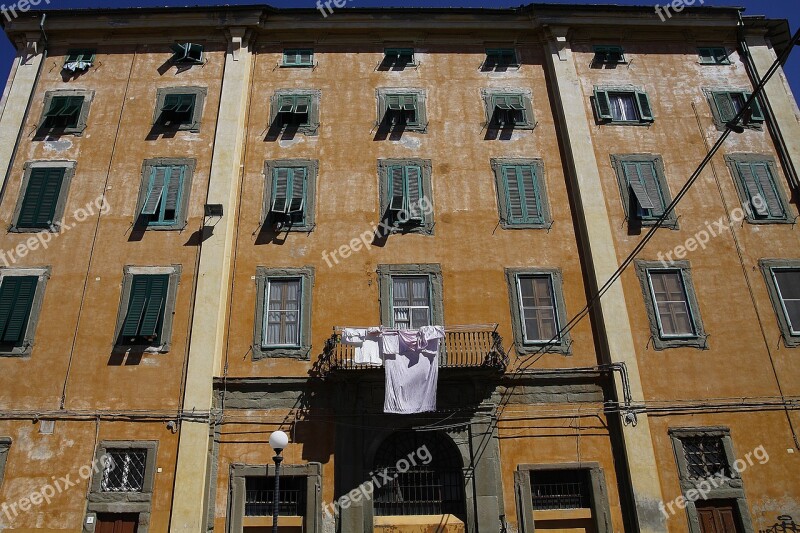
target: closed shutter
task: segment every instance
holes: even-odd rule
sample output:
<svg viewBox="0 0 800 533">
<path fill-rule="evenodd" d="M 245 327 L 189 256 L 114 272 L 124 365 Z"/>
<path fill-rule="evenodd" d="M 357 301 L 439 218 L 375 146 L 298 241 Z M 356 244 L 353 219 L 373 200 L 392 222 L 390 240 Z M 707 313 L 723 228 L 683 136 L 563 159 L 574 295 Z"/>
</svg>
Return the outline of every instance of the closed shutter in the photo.
<svg viewBox="0 0 800 533">
<path fill-rule="evenodd" d="M 715 92 L 713 95 L 713 99 L 717 109 L 721 122 L 727 123 L 734 119 L 737 113 L 735 106 L 729 93 L 725 92 Z"/>
<path fill-rule="evenodd" d="M 169 168 L 170 172 L 166 188 L 166 199 L 163 219 L 166 221 L 173 221 L 177 219 L 180 199 L 184 177 L 185 166 L 174 166 Z"/>
<path fill-rule="evenodd" d="M 52 224 L 62 185 L 65 172 L 65 168 L 35 168 L 31 171 L 16 226 L 23 228 L 47 228 Z"/>
<path fill-rule="evenodd" d="M 737 165 L 744 188 L 749 197 L 751 204 L 760 217 L 781 218 L 785 216 L 782 203 L 779 197 L 768 165 L 763 162 L 748 163 L 740 161 Z"/>
<path fill-rule="evenodd" d="M 122 330 L 122 336 L 130 338 L 154 336 L 163 319 L 163 311 L 165 307 L 169 275 L 137 275 L 132 278 L 128 309 Z"/>
<path fill-rule="evenodd" d="M 518 167 L 517 174 L 521 181 L 524 200 L 525 221 L 533 223 L 541 221 L 541 217 L 538 194 L 538 189 L 536 181 L 537 177 L 532 166 L 525 165 Z"/>
<path fill-rule="evenodd" d="M 166 183 L 167 175 L 169 167 L 161 166 L 157 166 L 152 168 L 151 172 L 150 185 L 148 193 L 142 211 L 142 215 L 156 215 L 161 201 Z"/>
<path fill-rule="evenodd" d="M 4 343 L 19 345 L 24 339 L 24 334 L 30 314 L 38 280 L 37 276 L 6 276 L 0 285 L 0 339 Z"/>
<path fill-rule="evenodd" d="M 652 107 L 647 93 L 638 90 L 635 94 L 641 120 L 648 122 L 652 122 L 654 119 L 652 111 Z"/>
<path fill-rule="evenodd" d="M 595 89 L 594 94 L 594 99 L 595 107 L 599 120 L 612 120 L 613 118 L 611 111 L 611 106 L 609 97 L 607 91 Z"/>
<path fill-rule="evenodd" d="M 757 97 L 751 102 L 750 108 L 749 121 L 752 122 L 759 123 L 764 122 L 765 118 L 762 109 Z M 753 94 L 749 92 L 744 92 L 743 95 L 744 101 L 747 101 Z"/>
</svg>

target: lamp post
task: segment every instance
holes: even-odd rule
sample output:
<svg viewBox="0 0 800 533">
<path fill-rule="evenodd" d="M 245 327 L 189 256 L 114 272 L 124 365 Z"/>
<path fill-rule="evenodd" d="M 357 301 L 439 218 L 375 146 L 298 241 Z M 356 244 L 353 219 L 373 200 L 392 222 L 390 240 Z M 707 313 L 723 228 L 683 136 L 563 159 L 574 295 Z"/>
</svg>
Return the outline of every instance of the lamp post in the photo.
<svg viewBox="0 0 800 533">
<path fill-rule="evenodd" d="M 282 431 L 275 431 L 270 435 L 269 444 L 275 452 L 273 459 L 275 466 L 275 476 L 273 500 L 273 510 L 272 533 L 278 533 L 279 489 L 280 491 L 280 466 L 283 459 L 281 455 L 282 450 L 288 445 L 288 436 Z"/>
</svg>

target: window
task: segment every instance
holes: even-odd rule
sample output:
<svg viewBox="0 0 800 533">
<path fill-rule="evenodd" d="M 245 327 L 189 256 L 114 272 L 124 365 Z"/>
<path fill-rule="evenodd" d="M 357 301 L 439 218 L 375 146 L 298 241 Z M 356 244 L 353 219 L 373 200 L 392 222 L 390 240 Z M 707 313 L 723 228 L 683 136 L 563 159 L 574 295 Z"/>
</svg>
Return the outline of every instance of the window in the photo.
<svg viewBox="0 0 800 533">
<path fill-rule="evenodd" d="M 785 194 L 777 179 L 778 175 L 776 166 L 771 157 L 758 154 L 729 154 L 724 157 L 733 175 L 737 190 L 744 205 L 750 208 L 745 210 L 746 220 L 751 223 L 792 223 L 795 216 L 789 216 Z"/>
<path fill-rule="evenodd" d="M 170 46 L 173 53 L 172 61 L 176 63 L 201 64 L 203 63 L 204 53 L 204 46 L 196 43 L 176 43 Z"/>
<path fill-rule="evenodd" d="M 8 453 L 12 442 L 11 438 L 5 437 L 0 437 L 0 487 L 2 487 L 3 480 L 5 467 L 7 460 Z"/>
<path fill-rule="evenodd" d="M 318 162 L 310 160 L 277 160 L 265 162 L 264 174 L 266 178 L 266 182 L 262 220 L 265 224 L 278 225 L 280 230 L 291 231 L 309 231 L 313 229 L 315 217 L 315 187 L 318 168 Z"/>
<path fill-rule="evenodd" d="M 402 70 L 408 66 L 416 66 L 413 48 L 386 48 L 384 51 L 384 57 L 380 67 L 385 69 Z"/>
<path fill-rule="evenodd" d="M 244 516 L 272 516 L 274 507 L 274 486 L 275 480 L 274 476 L 262 476 L 258 477 L 245 477 L 245 503 Z M 279 516 L 306 516 L 307 478 L 303 476 L 286 476 L 283 472 L 280 478 L 280 487 L 277 500 Z"/>
<path fill-rule="evenodd" d="M 156 110 L 153 123 L 155 128 L 160 129 L 199 132 L 200 128 L 204 101 L 207 94 L 207 89 L 203 87 L 176 87 L 157 89 L 157 95 Z"/>
<path fill-rule="evenodd" d="M 117 346 L 126 349 L 134 346 L 151 351 L 169 352 L 178 281 L 180 276 L 180 266 L 164 267 L 128 267 L 124 270 L 123 291 L 117 327 Z"/>
<path fill-rule="evenodd" d="M 309 357 L 310 345 L 312 292 L 314 272 L 310 267 L 291 269 L 269 269 L 258 266 L 256 278 L 257 293 L 256 327 L 254 347 L 254 360 L 269 357 L 288 357 L 304 359 Z"/>
<path fill-rule="evenodd" d="M 641 124 L 654 122 L 654 118 L 649 97 L 645 91 L 625 88 L 594 88 L 594 101 L 597 117 L 600 122 L 605 122 L 627 124 Z"/>
<path fill-rule="evenodd" d="M 373 508 L 375 516 L 402 516 L 451 514 L 465 521 L 466 513 L 461 453 L 448 436 L 438 432 L 424 432 L 404 431 L 393 434 L 382 443 L 376 452 L 372 472 L 385 472 L 390 480 L 375 489 Z M 401 461 L 420 455 L 419 450 L 427 450 L 425 457 L 420 457 L 405 471 L 397 468 Z"/>
<path fill-rule="evenodd" d="M 188 215 L 188 197 L 191 190 L 191 181 L 195 164 L 195 160 L 162 158 L 147 160 L 143 163 L 142 180 L 137 205 L 139 214 L 135 223 L 149 230 L 180 230 L 186 226 Z"/>
<path fill-rule="evenodd" d="M 704 89 L 712 110 L 714 121 L 718 128 L 725 128 L 745 107 L 745 105 L 752 95 L 752 93 L 745 90 L 711 89 Z M 747 128 L 759 129 L 765 120 L 765 117 L 758 99 L 754 99 L 747 111 L 744 114 L 740 124 Z"/>
<path fill-rule="evenodd" d="M 231 531 L 250 531 L 264 528 L 264 517 L 272 517 L 274 497 L 274 465 L 256 465 L 232 464 L 230 470 L 231 477 L 230 490 L 230 512 L 228 516 Z M 322 468 L 320 463 L 294 464 L 283 463 L 281 467 L 280 478 L 280 489 L 278 497 L 278 516 L 302 517 L 302 524 L 297 523 L 297 529 L 311 533 L 321 533 L 323 529 L 322 524 L 322 511 L 324 506 L 319 505 L 319 495 L 322 488 Z"/>
<path fill-rule="evenodd" d="M 636 221 L 645 226 L 654 224 L 663 214 L 671 199 L 665 175 L 662 157 L 651 154 L 629 154 L 627 155 L 611 155 L 611 161 L 616 173 L 624 209 L 627 219 Z M 664 227 L 677 228 L 677 217 L 673 209 L 668 215 L 663 222 Z"/>
<path fill-rule="evenodd" d="M 65 58 L 63 69 L 74 73 L 75 72 L 88 70 L 93 64 L 95 60 L 95 50 L 69 50 Z"/>
<path fill-rule="evenodd" d="M 562 469 L 558 470 L 537 470 L 530 475 L 533 510 L 558 510 L 587 508 L 591 507 L 591 488 L 589 470 L 573 470 Z"/>
<path fill-rule="evenodd" d="M 283 52 L 283 57 L 282 66 L 287 67 L 309 67 L 313 66 L 313 49 L 285 49 Z"/>
<path fill-rule="evenodd" d="M 308 135 L 316 135 L 319 127 L 319 91 L 299 90 L 282 90 L 275 93 L 272 98 L 271 105 L 271 129 L 278 130 L 284 130 L 302 133 Z"/>
<path fill-rule="evenodd" d="M 378 125 L 381 130 L 393 129 L 397 131 L 413 131 L 425 134 L 427 127 L 426 98 L 425 91 L 418 89 L 377 89 L 378 103 Z"/>
<path fill-rule="evenodd" d="M 22 268 L 18 269 L 0 269 L 0 356 L 26 356 L 31 354 L 35 330 L 43 300 L 45 283 L 49 275 L 49 268 Z"/>
<path fill-rule="evenodd" d="M 486 57 L 483 64 L 482 70 L 487 71 L 503 71 L 513 67 L 519 67 L 516 51 L 512 48 L 495 48 L 486 50 Z"/>
<path fill-rule="evenodd" d="M 533 129 L 536 124 L 533 114 L 529 90 L 520 91 L 513 89 L 506 90 L 482 90 L 486 112 L 487 128 L 491 130 L 506 129 Z"/>
<path fill-rule="evenodd" d="M 549 209 L 546 200 L 546 194 L 543 173 L 543 164 L 541 159 L 492 159 L 491 163 L 495 174 L 500 212 L 501 225 L 506 229 L 525 228 L 547 228 L 550 223 Z"/>
<path fill-rule="evenodd" d="M 562 290 L 562 275 L 558 269 L 507 269 L 506 274 L 509 285 L 509 293 L 511 300 L 512 315 L 516 349 L 519 353 L 552 352 L 570 354 L 570 339 L 568 334 L 560 331 L 562 321 L 566 316 Z"/>
<path fill-rule="evenodd" d="M 728 500 L 732 507 L 730 517 L 735 519 L 735 523 L 730 523 L 723 531 L 754 531 L 750 522 L 749 510 L 742 481 L 737 470 L 734 468 L 735 458 L 730 430 L 724 427 L 697 427 L 693 428 L 670 428 L 669 433 L 673 446 L 683 495 L 692 502 L 690 491 L 694 493 L 699 489 L 703 492 L 703 499 L 706 503 L 699 502 L 686 506 L 690 533 L 705 533 L 710 530 L 704 528 L 709 524 L 703 522 L 708 504 L 717 505 L 722 500 Z"/>
<path fill-rule="evenodd" d="M 653 342 L 656 349 L 661 349 L 684 346 L 706 348 L 706 335 L 703 329 L 696 297 L 692 284 L 688 261 L 675 261 L 672 267 L 667 268 L 660 262 L 636 261 L 637 273 L 642 284 L 653 336 Z"/>
<path fill-rule="evenodd" d="M 43 111 L 39 126 L 39 134 L 72 134 L 80 136 L 86 128 L 90 104 L 94 94 L 93 91 L 81 90 L 58 90 L 56 91 L 48 91 L 45 95 Z"/>
<path fill-rule="evenodd" d="M 624 55 L 623 47 L 618 46 L 596 46 L 593 48 L 595 55 L 593 59 L 593 64 L 598 65 L 609 65 L 622 64 L 626 62 Z"/>
<path fill-rule="evenodd" d="M 776 315 L 785 346 L 790 347 L 800 346 L 800 261 L 796 260 L 768 259 L 763 259 L 759 262 Z"/>
<path fill-rule="evenodd" d="M 415 329 L 427 325 L 440 325 L 444 324 L 442 305 L 442 283 L 440 266 L 435 264 L 417 264 L 415 265 L 378 265 L 378 271 L 381 312 L 381 323 L 387 326 L 402 329 Z"/>
<path fill-rule="evenodd" d="M 107 449 L 106 454 L 106 461 L 103 467 L 101 486 L 102 492 L 142 492 L 144 485 L 147 451 L 143 449 Z"/>
<path fill-rule="evenodd" d="M 701 64 L 714 65 L 727 65 L 731 63 L 727 52 L 724 47 L 699 47 L 698 50 L 699 61 Z"/>
<path fill-rule="evenodd" d="M 57 231 L 62 219 L 66 202 L 69 185 L 74 174 L 75 162 L 52 162 L 38 161 L 25 163 L 21 194 L 15 209 L 14 222 L 11 232 L 21 232 L 46 230 Z"/>
<path fill-rule="evenodd" d="M 387 160 L 379 160 L 379 169 L 381 181 L 381 211 L 385 220 L 392 224 L 396 232 L 403 233 L 421 233 L 429 235 L 433 233 L 433 204 L 431 192 L 431 164 L 429 160 Z"/>
</svg>

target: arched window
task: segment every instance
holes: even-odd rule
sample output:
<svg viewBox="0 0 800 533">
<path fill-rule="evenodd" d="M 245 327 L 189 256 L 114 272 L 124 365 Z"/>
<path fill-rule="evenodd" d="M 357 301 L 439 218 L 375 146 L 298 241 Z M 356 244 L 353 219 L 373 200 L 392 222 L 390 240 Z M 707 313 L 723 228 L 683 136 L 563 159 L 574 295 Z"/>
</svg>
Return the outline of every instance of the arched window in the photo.
<svg viewBox="0 0 800 533">
<path fill-rule="evenodd" d="M 374 494 L 374 515 L 379 516 L 452 514 L 465 521 L 464 479 L 460 452 L 448 437 L 438 432 L 425 432 L 403 431 L 394 434 L 384 441 L 376 453 L 373 472 Z"/>
</svg>

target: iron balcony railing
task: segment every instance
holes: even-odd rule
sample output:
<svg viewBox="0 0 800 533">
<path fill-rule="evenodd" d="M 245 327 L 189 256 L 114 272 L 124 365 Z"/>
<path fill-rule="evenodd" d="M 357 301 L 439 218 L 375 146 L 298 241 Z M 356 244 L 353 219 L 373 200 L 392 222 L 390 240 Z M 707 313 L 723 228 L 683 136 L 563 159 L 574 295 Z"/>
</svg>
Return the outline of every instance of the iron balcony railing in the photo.
<svg viewBox="0 0 800 533">
<path fill-rule="evenodd" d="M 502 338 L 497 331 L 497 324 L 484 324 L 480 325 L 445 326 L 445 338 L 440 342 L 439 361 L 439 368 L 480 368 L 504 371 L 508 363 L 508 358 L 503 348 Z M 333 335 L 327 340 L 322 359 L 322 371 L 325 373 L 336 370 L 362 370 L 376 368 L 372 366 L 354 363 L 355 346 L 341 344 L 341 327 L 335 327 Z"/>
</svg>

